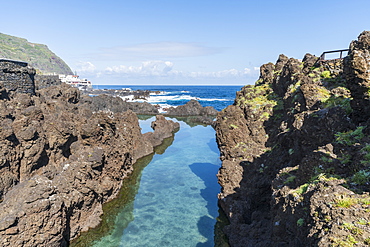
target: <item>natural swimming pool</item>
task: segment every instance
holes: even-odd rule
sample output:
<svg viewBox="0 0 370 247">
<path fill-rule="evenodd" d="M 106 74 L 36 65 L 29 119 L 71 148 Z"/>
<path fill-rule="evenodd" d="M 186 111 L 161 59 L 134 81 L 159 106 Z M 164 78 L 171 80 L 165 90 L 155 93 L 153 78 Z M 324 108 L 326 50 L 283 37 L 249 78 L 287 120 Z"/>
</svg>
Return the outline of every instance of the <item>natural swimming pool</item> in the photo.
<svg viewBox="0 0 370 247">
<path fill-rule="evenodd" d="M 105 224 L 114 225 L 107 235 L 103 236 L 86 246 L 103 247 L 164 246 L 214 246 L 214 228 L 218 214 L 217 195 L 220 190 L 216 175 L 221 163 L 219 159 L 219 153 L 215 139 L 215 133 L 212 127 L 199 125 L 192 127 L 180 120 L 180 129 L 175 135 L 172 143 L 167 149 L 158 151 L 137 177 L 134 187 L 135 194 L 132 200 L 127 200 L 126 205 L 119 206 L 119 212 Z M 146 120 L 140 120 L 140 125 L 143 133 L 150 131 L 150 123 L 155 119 L 151 118 Z"/>
</svg>

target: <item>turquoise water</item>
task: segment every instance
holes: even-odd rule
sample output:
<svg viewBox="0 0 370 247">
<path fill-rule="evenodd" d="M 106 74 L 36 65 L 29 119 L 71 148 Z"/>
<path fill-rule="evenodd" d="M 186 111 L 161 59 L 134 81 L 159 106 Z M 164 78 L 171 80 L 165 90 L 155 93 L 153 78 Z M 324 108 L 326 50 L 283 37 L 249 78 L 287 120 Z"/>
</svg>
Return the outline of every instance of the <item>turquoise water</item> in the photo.
<svg viewBox="0 0 370 247">
<path fill-rule="evenodd" d="M 218 215 L 217 194 L 220 190 L 216 175 L 220 166 L 219 153 L 215 140 L 215 133 L 212 127 L 197 126 L 191 127 L 180 121 L 180 129 L 175 135 L 175 139 L 162 155 L 156 154 L 150 163 L 142 171 L 139 190 L 132 205 L 128 205 L 115 219 L 116 230 L 110 235 L 104 237 L 92 246 L 98 247 L 111 247 L 122 246 L 126 247 L 161 246 L 192 247 L 214 246 L 214 226 Z M 144 132 L 150 131 L 150 124 L 155 118 L 139 122 Z M 127 225 L 125 229 L 119 228 L 122 224 Z"/>
</svg>

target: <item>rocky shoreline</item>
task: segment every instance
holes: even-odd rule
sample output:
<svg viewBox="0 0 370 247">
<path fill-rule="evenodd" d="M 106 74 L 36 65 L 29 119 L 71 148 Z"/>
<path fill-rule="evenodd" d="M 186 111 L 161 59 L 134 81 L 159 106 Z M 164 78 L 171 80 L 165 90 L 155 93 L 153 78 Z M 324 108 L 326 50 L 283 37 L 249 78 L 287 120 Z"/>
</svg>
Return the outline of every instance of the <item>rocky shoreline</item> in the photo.
<svg viewBox="0 0 370 247">
<path fill-rule="evenodd" d="M 160 113 L 157 106 L 151 104 L 146 102 L 134 102 L 124 101 L 121 96 L 119 96 L 116 94 L 104 94 L 104 93 L 94 97 L 84 97 L 83 100 L 89 107 L 93 111 L 103 111 L 122 112 L 130 110 L 139 115 L 156 115 L 160 114 L 165 116 L 179 118 L 188 122 L 191 124 L 197 123 L 199 124 L 212 125 L 215 118 L 218 112 L 212 107 L 202 107 L 198 101 L 192 99 L 185 104 L 177 107 L 170 107 L 164 112 Z"/>
<path fill-rule="evenodd" d="M 7 89 L 7 82 L 3 82 L 0 92 L 1 116 L 0 139 L 1 143 L 0 184 L 0 232 L 1 246 L 65 246 L 81 232 L 98 225 L 102 211 L 102 204 L 115 198 L 121 187 L 123 180 L 131 174 L 136 160 L 153 152 L 153 148 L 161 144 L 164 138 L 170 137 L 180 125 L 159 115 L 153 125 L 154 132 L 142 135 L 136 114 L 130 110 L 115 113 L 109 110 L 92 111 L 88 96 L 82 96 L 79 90 L 64 84 L 47 87 L 31 93 L 17 92 L 17 82 L 12 82 L 12 90 Z M 34 70 L 30 69 L 17 71 L 13 68 L 12 73 L 19 73 L 32 79 Z"/>
<path fill-rule="evenodd" d="M 122 181 L 129 177 L 134 170 L 133 164 L 140 158 L 145 157 L 154 152 L 154 148 L 160 146 L 165 139 L 171 137 L 179 129 L 179 123 L 167 120 L 161 115 L 156 107 L 147 103 L 131 102 L 123 101 L 121 92 L 105 90 L 94 91 L 94 97 L 66 84 L 62 84 L 56 76 L 45 76 L 35 75 L 35 70 L 26 64 L 15 61 L 3 61 L 0 65 L 0 143 L 1 158 L 0 165 L 0 238 L 1 246 L 66 246 L 80 234 L 100 224 L 102 212 L 102 205 L 116 198 L 122 186 Z M 204 124 L 212 124 L 217 111 L 210 107 L 203 107 L 196 101 L 192 101 L 185 105 L 169 109 L 174 116 L 187 118 L 191 122 L 200 122 Z M 153 132 L 142 134 L 136 114 L 157 116 L 152 124 Z M 150 91 L 137 92 L 134 97 L 148 97 Z M 131 91 L 124 94 L 133 96 Z"/>
<path fill-rule="evenodd" d="M 244 87 L 237 94 L 234 105 L 228 107 L 218 114 L 215 126 L 222 164 L 218 177 L 222 190 L 219 196 L 219 203 L 231 223 L 223 229 L 229 240 L 230 246 L 368 246 L 370 242 L 370 146 L 370 113 L 369 108 L 370 92 L 370 32 L 362 32 L 357 41 L 351 42 L 348 56 L 343 59 L 323 61 L 307 53 L 302 61 L 281 55 L 275 64 L 269 63 L 261 66 L 259 79 L 254 86 L 250 85 Z"/>
</svg>

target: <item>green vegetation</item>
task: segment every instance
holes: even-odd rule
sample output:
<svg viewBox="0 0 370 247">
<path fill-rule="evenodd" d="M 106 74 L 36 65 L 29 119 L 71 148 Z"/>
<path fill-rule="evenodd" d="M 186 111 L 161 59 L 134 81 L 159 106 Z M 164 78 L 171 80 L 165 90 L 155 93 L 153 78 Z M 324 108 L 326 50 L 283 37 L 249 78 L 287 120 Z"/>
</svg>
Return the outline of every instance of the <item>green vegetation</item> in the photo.
<svg viewBox="0 0 370 247">
<path fill-rule="evenodd" d="M 318 183 L 320 181 L 328 181 L 337 180 L 338 178 L 334 176 L 330 176 L 328 177 L 323 173 L 321 173 L 316 176 L 312 177 L 308 182 L 291 191 L 292 194 L 296 196 L 306 193 L 310 185 L 314 185 Z"/>
<path fill-rule="evenodd" d="M 352 176 L 352 182 L 356 183 L 358 185 L 365 185 L 370 183 L 370 171 L 362 170 L 361 170 L 357 172 Z"/>
<path fill-rule="evenodd" d="M 358 203 L 358 200 L 354 198 L 350 197 L 344 197 L 344 198 L 336 200 L 336 202 L 335 206 L 345 208 L 349 208 Z"/>
<path fill-rule="evenodd" d="M 361 225 L 370 225 L 370 222 L 368 222 L 364 219 L 359 219 L 357 223 Z"/>
<path fill-rule="evenodd" d="M 364 242 L 365 244 L 370 245 L 370 237 L 369 237 L 365 239 Z"/>
<path fill-rule="evenodd" d="M 50 51 L 46 45 L 40 44 L 30 43 L 25 39 L 7 35 L 0 33 L 0 57 L 8 59 L 19 60 L 27 62 L 36 69 L 38 73 L 49 74 L 47 73 L 66 74 L 74 74 L 64 61 L 51 51 Z"/>
<path fill-rule="evenodd" d="M 260 168 L 258 170 L 259 173 L 263 173 L 265 169 L 269 168 L 267 167 L 269 166 L 265 166 L 264 164 L 261 164 Z"/>
<path fill-rule="evenodd" d="M 353 235 L 361 235 L 363 233 L 362 229 L 361 229 L 350 223 L 343 223 L 341 227 L 346 230 L 350 231 Z"/>
<path fill-rule="evenodd" d="M 350 154 L 341 154 L 340 158 L 339 156 L 338 159 L 341 163 L 342 164 L 347 164 L 351 161 L 352 157 Z"/>
<path fill-rule="evenodd" d="M 361 149 L 361 153 L 363 154 L 363 160 L 360 162 L 365 165 L 369 165 L 370 163 L 370 145 L 368 144 L 366 144 L 364 148 Z"/>
<path fill-rule="evenodd" d="M 289 86 L 287 90 L 288 93 L 292 94 L 296 92 L 300 87 L 301 85 L 301 81 L 299 81 L 294 84 L 289 85 Z"/>
<path fill-rule="evenodd" d="M 332 163 L 333 161 L 333 159 L 329 156 L 330 157 L 324 156 L 322 156 L 321 159 L 323 162 L 328 163 Z"/>
<path fill-rule="evenodd" d="M 336 138 L 336 142 L 345 145 L 353 145 L 361 140 L 364 136 L 363 132 L 361 131 L 365 128 L 362 126 L 359 127 L 355 129 L 357 130 L 352 130 L 345 132 L 337 132 L 339 133 L 335 134 Z"/>
<path fill-rule="evenodd" d="M 232 129 L 236 129 L 239 128 L 239 127 L 233 124 L 231 124 L 228 126 Z"/>
<path fill-rule="evenodd" d="M 332 219 L 331 216 L 327 215 L 324 217 L 324 221 L 327 222 L 331 222 Z"/>
<path fill-rule="evenodd" d="M 326 108 L 338 106 L 344 109 L 346 113 L 346 114 L 350 114 L 353 110 L 351 107 L 350 102 L 351 102 L 351 98 L 346 98 L 341 96 L 339 97 L 332 96 L 330 97 L 324 101 L 324 105 Z"/>
<path fill-rule="evenodd" d="M 334 202 L 336 202 L 335 206 L 345 208 L 349 208 L 355 205 L 361 205 L 366 208 L 369 204 L 370 206 L 370 197 L 369 197 L 365 195 L 363 198 L 355 198 L 347 196 L 342 196 Z"/>
<path fill-rule="evenodd" d="M 302 227 L 304 224 L 304 220 L 305 219 L 301 218 L 297 220 L 297 226 Z"/>
<path fill-rule="evenodd" d="M 300 195 L 304 194 L 307 190 L 310 184 L 311 183 L 306 183 L 302 185 L 301 186 L 293 192 L 298 193 L 296 194 Z"/>
<path fill-rule="evenodd" d="M 323 78 L 331 78 L 331 72 L 326 70 L 327 71 L 324 71 L 319 75 Z"/>
<path fill-rule="evenodd" d="M 358 243 L 352 235 L 348 235 L 346 239 L 342 240 L 336 238 L 330 239 L 335 243 L 331 246 L 336 247 L 352 247 L 356 244 Z"/>
<path fill-rule="evenodd" d="M 272 73 L 279 75 L 280 75 L 282 71 L 283 70 L 277 70 Z"/>
<path fill-rule="evenodd" d="M 326 87 L 317 86 L 316 90 L 317 94 L 317 97 L 321 100 L 319 101 L 325 102 L 330 99 L 331 95 L 330 91 L 325 88 Z"/>
<path fill-rule="evenodd" d="M 236 103 L 238 106 L 242 106 L 247 107 L 255 113 L 260 112 L 264 113 L 263 117 L 270 116 L 272 108 L 276 106 L 282 108 L 282 102 L 279 101 L 277 97 L 273 92 L 269 85 L 265 84 L 259 85 L 246 87 L 243 89 L 244 96 L 237 98 Z"/>
<path fill-rule="evenodd" d="M 296 176 L 292 175 L 288 177 L 284 182 L 284 184 L 287 184 L 293 182 L 295 180 Z"/>
</svg>

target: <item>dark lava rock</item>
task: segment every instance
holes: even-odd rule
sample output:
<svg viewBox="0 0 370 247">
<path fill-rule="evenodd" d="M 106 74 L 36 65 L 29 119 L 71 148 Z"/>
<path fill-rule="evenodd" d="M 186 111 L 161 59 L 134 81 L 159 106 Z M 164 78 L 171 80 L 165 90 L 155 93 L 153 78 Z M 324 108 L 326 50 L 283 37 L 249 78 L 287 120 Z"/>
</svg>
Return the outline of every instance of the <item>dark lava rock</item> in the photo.
<svg viewBox="0 0 370 247">
<path fill-rule="evenodd" d="M 231 246 L 367 246 L 370 241 L 370 230 L 364 222 L 370 222 L 369 206 L 370 164 L 369 108 L 370 104 L 370 32 L 365 31 L 359 36 L 358 41 L 351 42 L 349 54 L 345 59 L 322 61 L 308 53 L 302 61 L 281 55 L 275 64 L 269 63 L 261 66 L 260 78 L 254 86 L 248 85 L 242 88 L 237 94 L 234 105 L 228 107 L 219 113 L 215 125 L 218 145 L 221 153 L 222 166 L 218 174 L 218 179 L 222 189 L 219 195 L 219 203 L 231 223 L 223 229 L 229 240 Z"/>
<path fill-rule="evenodd" d="M 131 110 L 137 114 L 154 115 L 159 113 L 158 109 L 153 105 L 146 102 L 142 103 L 136 102 L 129 102 L 122 100 L 122 98 L 115 96 L 105 94 L 101 94 L 93 97 L 85 96 L 83 101 L 90 106 L 88 107 L 93 111 L 100 111 L 98 110 L 107 111 L 111 111 L 115 113 L 120 112 L 125 112 L 123 111 Z"/>
<path fill-rule="evenodd" d="M 213 125 L 214 123 L 214 119 L 218 112 L 217 110 L 210 106 L 206 107 L 202 107 L 200 103 L 195 100 L 191 100 L 184 105 L 183 105 L 175 107 L 170 107 L 165 114 L 166 115 L 176 117 L 186 122 L 190 125 L 196 124 Z"/>
<path fill-rule="evenodd" d="M 194 100 L 190 100 L 190 101 L 185 104 L 186 105 L 179 106 L 175 108 L 174 107 L 170 107 L 167 112 L 166 115 L 173 116 L 216 116 L 217 114 L 217 109 L 216 111 L 213 107 L 207 106 L 209 107 L 202 107 L 200 103 L 198 101 Z"/>
<path fill-rule="evenodd" d="M 150 139 L 142 135 L 136 114 L 130 110 L 118 109 L 114 112 L 106 110 L 100 105 L 81 96 L 78 89 L 62 84 L 41 89 L 34 94 L 9 93 L 7 89 L 0 88 L 2 97 L 0 101 L 0 229 L 1 246 L 68 246 L 69 241 L 77 237 L 79 233 L 99 224 L 102 211 L 102 204 L 115 198 L 121 188 L 122 180 L 129 176 L 134 169 L 133 164 L 137 159 L 153 152 L 153 147 L 160 144 L 164 138 L 172 135 L 177 125 L 159 116 L 155 125 L 154 138 Z M 122 101 L 110 98 L 112 105 Z"/>
<path fill-rule="evenodd" d="M 167 138 L 169 137 L 180 128 L 180 124 L 177 122 L 170 121 L 165 119 L 166 118 L 162 115 L 156 115 L 156 120 L 152 122 L 151 126 L 154 131 L 155 132 L 149 132 L 144 134 L 144 138 L 150 142 L 154 146 L 159 146 L 162 142 L 163 138 Z"/>
</svg>

